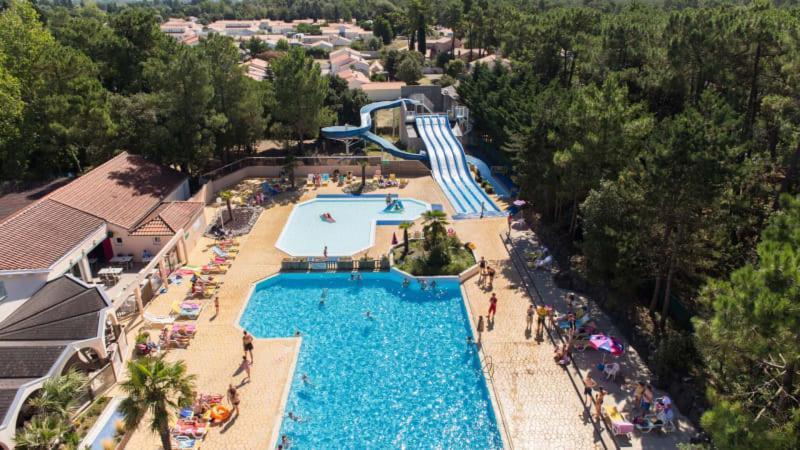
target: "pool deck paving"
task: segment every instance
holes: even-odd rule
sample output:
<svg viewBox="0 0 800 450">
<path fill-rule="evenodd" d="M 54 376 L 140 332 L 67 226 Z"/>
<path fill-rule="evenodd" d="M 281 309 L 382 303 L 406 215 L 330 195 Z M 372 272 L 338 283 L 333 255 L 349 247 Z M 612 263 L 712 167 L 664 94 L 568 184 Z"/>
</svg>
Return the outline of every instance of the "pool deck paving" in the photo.
<svg viewBox="0 0 800 450">
<path fill-rule="evenodd" d="M 553 286 L 550 274 L 535 274 L 535 280 L 517 270 L 502 237 L 508 230 L 505 217 L 479 220 L 452 221 L 450 225 L 462 240 L 476 243 L 476 256 L 483 256 L 498 269 L 493 288 L 499 299 L 497 317 L 481 336 L 485 361 L 492 360 L 491 385 L 501 413 L 498 421 L 502 422 L 513 447 L 521 449 L 586 449 L 619 447 L 642 448 L 674 448 L 674 434 L 663 439 L 655 432 L 646 439 L 618 442 L 612 439 L 604 428 L 591 419 L 581 400 L 583 387 L 580 375 L 566 372 L 552 361 L 554 344 L 546 339 L 539 341 L 525 332 L 525 312 L 530 299 L 525 286 L 535 282 L 550 305 L 564 294 Z M 341 187 L 327 186 L 279 196 L 279 202 L 267 207 L 249 234 L 239 238 L 241 251 L 226 274 L 218 277 L 224 282 L 219 292 L 221 306 L 219 316 L 214 315 L 213 303 L 209 300 L 197 323 L 198 331 L 188 348 L 169 350 L 167 360 L 185 360 L 190 373 L 196 375 L 198 392 L 224 394 L 230 382 L 238 387 L 241 396 L 240 415 L 222 426 L 213 427 L 202 444 L 202 449 L 261 449 L 274 447 L 284 413 L 283 408 L 301 341 L 294 337 L 256 340 L 251 382 L 242 383 L 243 374 L 235 374 L 242 358 L 241 330 L 237 322 L 254 283 L 277 273 L 284 254 L 274 246 L 294 204 L 314 198 L 318 194 L 341 193 Z M 379 189 L 369 193 L 382 194 L 389 192 L 441 205 L 450 216 L 454 211 L 432 177 L 411 178 L 407 188 Z M 489 289 L 474 276 L 463 283 L 473 324 L 477 324 L 479 315 L 485 315 L 488 308 Z M 187 280 L 155 298 L 147 307 L 148 313 L 166 315 L 173 301 L 183 299 L 191 288 Z M 127 449 L 153 449 L 160 447 L 158 436 L 149 431 L 144 420 L 127 443 Z M 386 253 L 390 249 L 393 232 L 402 241 L 402 232 L 395 226 L 381 226 L 376 230 L 375 245 L 367 252 L 373 256 Z M 211 241 L 203 237 L 188 257 L 190 265 L 203 265 L 210 257 L 206 245 Z M 511 241 L 518 246 L 536 238 L 521 222 L 516 222 L 511 234 Z M 130 344 L 142 325 L 138 319 L 126 329 Z M 585 371 L 590 353 L 588 349 L 584 356 L 577 357 L 580 369 Z M 617 402 L 627 395 L 623 388 L 611 394 Z M 627 363 L 625 370 L 638 370 L 643 363 Z M 209 218 L 216 210 L 210 205 L 206 211 Z M 411 233 L 421 229 L 419 220 Z M 116 387 L 111 395 L 120 395 Z"/>
</svg>

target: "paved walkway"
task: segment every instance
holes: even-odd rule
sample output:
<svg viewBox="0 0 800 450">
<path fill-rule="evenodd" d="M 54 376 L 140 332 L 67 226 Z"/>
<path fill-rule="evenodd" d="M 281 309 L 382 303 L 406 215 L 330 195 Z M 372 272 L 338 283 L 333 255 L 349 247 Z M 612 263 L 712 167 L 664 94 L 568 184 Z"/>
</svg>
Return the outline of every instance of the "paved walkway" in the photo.
<svg viewBox="0 0 800 450">
<path fill-rule="evenodd" d="M 605 361 L 618 363 L 621 367 L 620 373 L 615 380 L 609 380 L 596 368 L 598 364 L 604 361 L 603 354 L 590 348 L 582 352 L 575 352 L 575 364 L 561 376 L 569 375 L 582 392 L 583 378 L 588 371 L 599 384 L 609 392 L 604 405 L 615 404 L 630 421 L 634 414 L 632 402 L 634 388 L 637 381 L 650 379 L 651 373 L 634 348 L 626 345 L 626 351 L 623 356 L 616 358 L 606 356 Z M 541 248 L 535 234 L 523 220 L 516 220 L 510 233 L 506 238 L 506 245 L 511 257 L 509 261 L 515 266 L 515 272 L 522 274 L 522 280 L 538 299 L 536 300 L 563 312 L 567 310 L 566 296 L 570 291 L 563 290 L 555 286 L 551 272 L 543 270 L 535 271 L 527 268 L 525 261 L 527 254 Z M 690 437 L 696 431 L 691 423 L 678 412 L 676 407 L 675 423 L 679 430 L 666 434 L 656 431 L 646 434 L 634 432 L 631 439 L 615 436 L 605 424 L 598 424 L 598 429 L 602 428 L 600 435 L 608 447 L 637 448 L 674 449 L 679 442 L 688 442 Z M 611 321 L 591 299 L 581 296 L 577 296 L 576 306 L 581 305 L 587 308 L 600 331 L 612 336 L 622 336 Z M 554 331 L 551 335 L 557 344 L 564 342 Z M 654 396 L 659 397 L 666 393 L 656 391 Z M 501 234 L 497 240 L 504 241 Z"/>
<path fill-rule="evenodd" d="M 499 298 L 497 317 L 481 336 L 484 353 L 493 362 L 492 386 L 514 449 L 578 449 L 613 448 L 615 444 L 599 424 L 592 421 L 581 401 L 582 382 L 579 373 L 569 374 L 552 362 L 553 345 L 548 339 L 537 340 L 525 332 L 525 313 L 531 299 L 525 287 L 533 282 L 525 273 L 518 272 L 501 236 L 508 230 L 505 218 L 457 221 L 450 224 L 462 240 L 477 244 L 476 255 L 485 257 L 498 269 L 493 288 Z M 294 204 L 312 198 L 320 193 L 340 193 L 340 188 L 331 186 L 302 192 L 266 209 L 249 235 L 241 238 L 241 252 L 226 275 L 220 293 L 222 307 L 218 317 L 213 316 L 213 305 L 203 312 L 197 323 L 199 331 L 189 348 L 169 351 L 169 360 L 184 359 L 190 371 L 198 376 L 197 386 L 200 391 L 224 393 L 229 383 L 240 385 L 243 375 L 234 375 L 241 358 L 241 331 L 237 325 L 238 317 L 247 300 L 252 284 L 277 272 L 284 255 L 274 245 Z M 241 384 L 242 403 L 240 417 L 222 427 L 213 428 L 203 445 L 204 449 L 252 449 L 269 447 L 275 442 L 282 419 L 287 386 L 299 348 L 299 338 L 256 340 L 252 382 Z M 384 194 L 390 192 L 442 205 L 449 216 L 453 211 L 437 184 L 429 177 L 413 178 L 406 189 L 381 189 L 370 193 Z M 463 284 L 473 323 L 488 310 L 489 289 L 475 276 Z M 167 294 L 161 295 L 148 306 L 148 312 L 166 315 L 173 300 L 183 298 L 189 289 L 188 282 L 180 286 L 172 286 Z M 402 234 L 395 226 L 378 227 L 374 247 L 368 251 L 372 256 L 386 253 L 391 245 L 392 233 L 402 240 Z M 540 273 L 532 277 L 548 304 L 557 304 L 563 293 L 552 286 L 550 274 Z M 158 437 L 141 426 L 133 435 L 128 447 L 136 450 L 158 448 Z M 530 245 L 535 236 L 519 222 L 512 233 L 512 241 L 517 248 Z M 654 437 L 645 444 L 623 443 L 619 445 L 638 447 L 674 447 L 674 439 Z M 190 254 L 189 263 L 198 265 L 210 259 L 204 240 Z M 592 351 L 578 356 L 580 368 L 591 367 Z M 612 390 L 614 401 L 624 401 L 624 391 L 604 382 Z M 128 330 L 131 343 L 138 325 Z M 629 352 L 626 358 L 634 358 L 636 352 Z M 419 221 L 411 232 L 421 229 Z"/>
</svg>

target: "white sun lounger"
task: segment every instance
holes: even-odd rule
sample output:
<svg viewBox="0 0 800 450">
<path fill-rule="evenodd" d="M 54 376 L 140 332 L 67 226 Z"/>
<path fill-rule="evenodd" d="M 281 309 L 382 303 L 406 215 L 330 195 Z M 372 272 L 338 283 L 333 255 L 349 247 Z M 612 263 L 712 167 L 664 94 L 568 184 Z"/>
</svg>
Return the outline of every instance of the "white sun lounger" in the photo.
<svg viewBox="0 0 800 450">
<path fill-rule="evenodd" d="M 175 322 L 175 316 L 156 316 L 147 312 L 143 312 L 143 317 L 145 321 L 150 323 L 160 325 L 167 324 L 171 324 Z"/>
</svg>

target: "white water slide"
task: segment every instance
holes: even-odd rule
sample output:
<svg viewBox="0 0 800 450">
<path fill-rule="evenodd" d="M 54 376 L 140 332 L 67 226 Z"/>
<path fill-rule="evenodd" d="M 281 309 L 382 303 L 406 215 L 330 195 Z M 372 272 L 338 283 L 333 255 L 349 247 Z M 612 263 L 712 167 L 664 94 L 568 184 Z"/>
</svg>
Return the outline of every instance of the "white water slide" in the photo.
<svg viewBox="0 0 800 450">
<path fill-rule="evenodd" d="M 425 115 L 416 117 L 417 129 L 426 147 L 434 179 L 439 183 L 448 199 L 456 211 L 458 218 L 477 217 L 482 214 L 486 216 L 495 216 L 504 215 L 478 184 L 474 181 L 468 167 L 463 149 L 460 143 L 456 138 L 449 124 L 447 116 L 441 115 Z"/>
</svg>

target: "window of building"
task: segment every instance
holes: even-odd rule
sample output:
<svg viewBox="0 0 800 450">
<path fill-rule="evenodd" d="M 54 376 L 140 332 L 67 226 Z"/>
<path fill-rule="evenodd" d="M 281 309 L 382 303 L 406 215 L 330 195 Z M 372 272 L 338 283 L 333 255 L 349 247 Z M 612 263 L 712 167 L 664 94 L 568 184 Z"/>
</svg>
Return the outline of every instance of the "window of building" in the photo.
<svg viewBox="0 0 800 450">
<path fill-rule="evenodd" d="M 117 237 L 115 242 L 116 242 L 117 245 L 121 245 L 123 242 L 122 238 L 118 237 Z"/>
<path fill-rule="evenodd" d="M 7 290 L 6 292 L 5 286 L 3 281 L 0 281 L 0 302 L 2 302 L 6 299 L 7 295 Z"/>
<path fill-rule="evenodd" d="M 157 236 L 153 237 L 153 244 L 156 245 L 160 245 L 161 243 L 161 238 L 160 236 Z"/>
</svg>

